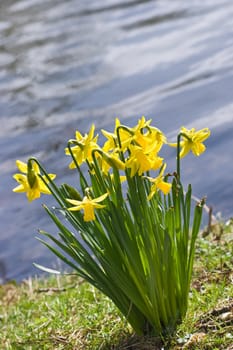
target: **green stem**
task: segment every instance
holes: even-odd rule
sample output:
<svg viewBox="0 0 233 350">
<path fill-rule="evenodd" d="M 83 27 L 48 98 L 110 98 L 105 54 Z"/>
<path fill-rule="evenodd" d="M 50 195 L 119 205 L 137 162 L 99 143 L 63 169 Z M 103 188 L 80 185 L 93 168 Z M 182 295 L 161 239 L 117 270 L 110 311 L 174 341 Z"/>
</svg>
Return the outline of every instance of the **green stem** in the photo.
<svg viewBox="0 0 233 350">
<path fill-rule="evenodd" d="M 122 125 L 120 125 L 117 129 L 116 131 L 117 135 L 117 139 L 119 147 L 119 151 L 120 159 L 124 162 L 125 162 L 123 150 L 122 152 L 122 145 L 120 137 L 120 129 L 122 129 L 129 133 L 132 137 L 134 133 L 127 127 Z"/>
<path fill-rule="evenodd" d="M 179 183 L 180 181 L 180 142 L 182 134 L 181 132 L 179 135 L 178 133 L 177 140 L 177 177 Z"/>
<path fill-rule="evenodd" d="M 81 170 L 73 153 L 71 146 L 73 144 L 75 144 L 81 148 L 82 145 L 75 140 L 70 140 L 67 145 L 67 146 L 69 150 L 69 152 L 72 158 L 79 173 L 79 175 L 83 182 L 84 186 L 84 187 L 88 187 L 87 181 L 86 180 Z"/>
<path fill-rule="evenodd" d="M 177 174 L 179 184 L 180 182 L 180 145 L 181 137 L 183 137 L 187 139 L 187 140 L 191 142 L 192 140 L 184 133 L 179 133 L 177 137 Z"/>
</svg>

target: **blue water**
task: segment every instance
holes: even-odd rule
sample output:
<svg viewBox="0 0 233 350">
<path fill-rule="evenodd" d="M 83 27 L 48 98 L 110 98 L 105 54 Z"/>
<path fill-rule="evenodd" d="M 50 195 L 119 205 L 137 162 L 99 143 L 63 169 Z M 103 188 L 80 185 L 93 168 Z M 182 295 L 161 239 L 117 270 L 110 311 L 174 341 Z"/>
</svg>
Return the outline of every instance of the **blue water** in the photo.
<svg viewBox="0 0 233 350">
<path fill-rule="evenodd" d="M 224 220 L 233 214 L 233 193 L 232 189 L 233 171 L 232 153 L 233 145 L 233 0 L 192 1 L 180 0 L 141 1 L 137 0 L 112 1 L 74 0 L 67 1 L 57 0 L 0 0 L 0 170 L 1 174 L 0 191 L 0 262 L 5 264 L 6 278 L 19 280 L 38 273 L 32 262 L 55 267 L 60 264 L 53 255 L 35 239 L 38 227 L 56 233 L 56 229 L 52 224 L 41 206 L 43 202 L 53 206 L 53 198 L 46 197 L 29 204 L 24 196 L 11 193 L 16 184 L 12 177 L 16 170 L 15 159 L 25 160 L 32 155 L 38 157 L 49 170 L 58 174 L 58 182 L 75 182 L 74 173 L 66 169 L 70 160 L 63 155 L 67 140 L 73 137 L 76 129 L 86 133 L 92 123 L 96 123 L 97 133 L 102 128 L 112 130 L 116 116 L 123 122 L 133 126 L 142 115 L 153 119 L 153 124 L 162 129 L 172 142 L 180 126 L 200 128 L 209 127 L 212 132 L 211 138 L 206 141 L 207 151 L 199 159 L 189 156 L 182 161 L 183 180 L 185 184 L 192 182 L 194 194 L 198 197 L 207 196 L 207 205 L 213 207 L 215 215 L 219 213 Z M 174 150 L 170 149 L 167 154 L 169 164 L 174 165 Z"/>
</svg>

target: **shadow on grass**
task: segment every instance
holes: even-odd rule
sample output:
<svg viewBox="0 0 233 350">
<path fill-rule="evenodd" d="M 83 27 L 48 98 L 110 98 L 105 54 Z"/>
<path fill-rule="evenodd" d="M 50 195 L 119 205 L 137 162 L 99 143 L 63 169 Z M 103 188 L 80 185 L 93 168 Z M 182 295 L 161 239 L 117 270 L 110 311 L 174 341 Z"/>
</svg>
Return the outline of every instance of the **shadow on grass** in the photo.
<svg viewBox="0 0 233 350">
<path fill-rule="evenodd" d="M 103 350 L 155 350 L 168 349 L 167 347 L 161 339 L 162 338 L 154 337 L 145 337 L 132 334 L 133 335 L 124 336 L 121 340 L 120 338 L 118 343 L 114 344 L 103 344 L 100 349 Z"/>
</svg>

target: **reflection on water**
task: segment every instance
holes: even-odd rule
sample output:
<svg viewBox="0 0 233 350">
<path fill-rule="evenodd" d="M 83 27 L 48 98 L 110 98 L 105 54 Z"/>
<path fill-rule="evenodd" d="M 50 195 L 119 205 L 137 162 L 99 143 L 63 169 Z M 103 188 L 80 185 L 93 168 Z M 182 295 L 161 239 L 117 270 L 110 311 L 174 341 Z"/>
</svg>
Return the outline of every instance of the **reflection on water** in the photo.
<svg viewBox="0 0 233 350">
<path fill-rule="evenodd" d="M 58 182 L 75 181 L 73 173 L 66 170 L 69 161 L 63 156 L 67 138 L 72 138 L 77 127 L 84 133 L 94 121 L 99 129 L 111 129 L 116 116 L 132 125 L 143 114 L 149 118 L 172 139 L 181 125 L 200 128 L 208 126 L 212 129 L 212 136 L 207 142 L 208 152 L 194 163 L 191 156 L 183 160 L 184 182 L 192 181 L 196 197 L 207 195 L 209 205 L 213 206 L 215 212 L 221 212 L 224 217 L 232 216 L 232 175 L 233 165 L 231 157 L 233 109 L 232 99 L 233 83 L 233 29 L 232 24 L 233 4 L 231 0 L 197 1 L 190 3 L 184 0 L 167 0 L 129 1 L 106 0 L 104 4 L 96 0 L 18 0 L 2 0 L 0 4 L 0 127 L 1 166 L 0 213 L 1 226 L 0 245 L 0 259 L 6 263 L 8 278 L 21 279 L 38 271 L 31 266 L 33 261 L 49 265 L 57 263 L 35 238 L 38 227 L 56 232 L 40 205 L 46 198 L 29 205 L 25 199 L 10 192 L 15 185 L 11 177 L 15 170 L 15 158 L 24 160 L 31 155 L 38 156 L 51 172 L 58 172 Z M 173 149 L 167 155 L 174 165 Z M 49 196 L 47 204 L 54 205 Z"/>
<path fill-rule="evenodd" d="M 160 14 L 158 14 L 154 16 L 150 16 L 149 18 L 138 20 L 138 21 L 127 25 L 127 23 L 123 28 L 126 30 L 130 30 L 139 29 L 140 27 L 153 26 L 157 24 L 161 24 L 163 22 L 167 22 L 167 21 L 171 22 L 172 20 L 176 20 L 175 21 L 180 18 L 185 18 L 188 16 L 188 12 L 184 10 L 180 10 L 182 11 L 172 11 L 168 13 Z"/>
<path fill-rule="evenodd" d="M 143 4 L 144 5 L 149 2 L 151 2 L 154 0 L 137 0 L 135 1 L 126 1 L 122 2 L 120 1 L 116 1 L 116 2 L 111 4 L 110 0 L 109 3 L 109 5 L 106 5 L 103 7 L 99 5 L 97 6 L 94 5 L 94 7 L 85 9 L 78 14 L 83 15 L 90 15 L 108 11 L 113 12 L 111 11 L 117 10 L 121 10 L 121 9 L 134 7 L 137 5 Z"/>
</svg>

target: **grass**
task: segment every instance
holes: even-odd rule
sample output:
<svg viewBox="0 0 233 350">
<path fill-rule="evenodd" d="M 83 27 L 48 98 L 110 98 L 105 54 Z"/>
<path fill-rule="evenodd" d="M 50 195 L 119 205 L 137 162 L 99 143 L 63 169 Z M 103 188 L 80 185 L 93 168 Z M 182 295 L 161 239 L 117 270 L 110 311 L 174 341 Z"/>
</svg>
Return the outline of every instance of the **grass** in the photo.
<svg viewBox="0 0 233 350">
<path fill-rule="evenodd" d="M 55 350 L 96 350 L 127 350 L 186 349 L 213 350 L 217 349 L 228 350 L 233 350 L 233 220 L 229 220 L 227 224 L 217 223 L 211 226 L 207 232 L 200 233 L 197 243 L 195 264 L 188 311 L 183 323 L 179 326 L 175 335 L 170 339 L 149 339 L 135 336 L 130 327 L 109 299 L 88 284 L 74 276 L 50 277 L 46 279 L 30 279 L 19 284 L 12 282 L 0 286 L 0 349 L 9 350 Z"/>
</svg>

